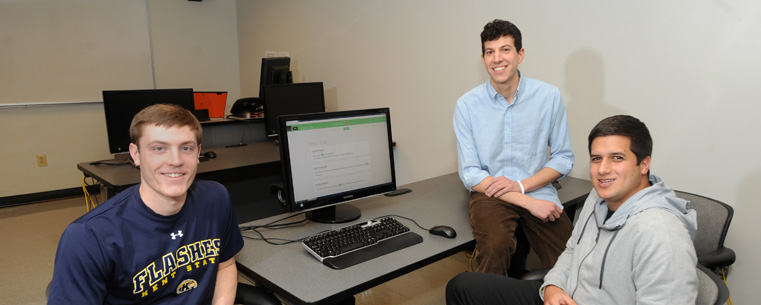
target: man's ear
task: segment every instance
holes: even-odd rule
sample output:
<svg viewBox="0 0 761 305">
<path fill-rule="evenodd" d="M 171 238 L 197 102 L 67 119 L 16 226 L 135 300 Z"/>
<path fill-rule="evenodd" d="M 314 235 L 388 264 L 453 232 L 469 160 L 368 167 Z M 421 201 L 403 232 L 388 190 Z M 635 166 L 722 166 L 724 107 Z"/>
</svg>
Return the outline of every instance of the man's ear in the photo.
<svg viewBox="0 0 761 305">
<path fill-rule="evenodd" d="M 641 175 L 646 176 L 648 173 L 650 169 L 651 158 L 650 156 L 646 156 L 640 163 L 641 171 Z"/>
<path fill-rule="evenodd" d="M 130 143 L 129 145 L 129 149 L 130 155 L 132 158 L 135 164 L 135 166 L 140 166 L 140 153 L 137 145 L 133 143 Z"/>
<path fill-rule="evenodd" d="M 522 48 L 517 52 L 519 56 L 519 60 L 518 62 L 519 64 L 522 63 L 525 55 L 525 50 L 526 49 Z"/>
</svg>

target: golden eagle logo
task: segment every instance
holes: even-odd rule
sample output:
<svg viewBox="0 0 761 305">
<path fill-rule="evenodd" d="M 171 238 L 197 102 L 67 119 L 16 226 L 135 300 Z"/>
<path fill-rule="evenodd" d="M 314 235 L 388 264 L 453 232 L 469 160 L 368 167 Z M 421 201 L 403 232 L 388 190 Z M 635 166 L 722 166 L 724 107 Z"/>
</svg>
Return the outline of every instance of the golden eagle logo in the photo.
<svg viewBox="0 0 761 305">
<path fill-rule="evenodd" d="M 177 286 L 176 292 L 178 295 L 193 289 L 197 288 L 198 285 L 196 281 L 192 279 L 189 279 L 185 280 Z"/>
</svg>

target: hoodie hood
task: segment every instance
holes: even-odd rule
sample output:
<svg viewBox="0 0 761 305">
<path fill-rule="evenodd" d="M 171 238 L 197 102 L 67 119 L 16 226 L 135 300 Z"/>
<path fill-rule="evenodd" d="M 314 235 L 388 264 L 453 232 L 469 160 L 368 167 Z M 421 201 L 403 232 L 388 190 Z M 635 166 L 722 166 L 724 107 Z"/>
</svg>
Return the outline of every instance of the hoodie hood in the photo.
<svg viewBox="0 0 761 305">
<path fill-rule="evenodd" d="M 688 208 L 689 201 L 678 197 L 670 187 L 666 185 L 660 177 L 650 174 L 649 179 L 651 186 L 641 190 L 623 203 L 606 223 L 605 219 L 608 209 L 607 205 L 603 199 L 601 199 L 594 189 L 590 192 L 590 196 L 594 196 L 595 200 L 595 210 L 594 215 L 600 228 L 606 230 L 617 230 L 623 227 L 629 218 L 647 209 L 656 208 L 666 210 L 680 219 L 687 229 L 693 241 L 697 230 L 697 218 L 696 211 Z"/>
<path fill-rule="evenodd" d="M 628 219 L 633 216 L 646 210 L 655 208 L 665 210 L 676 216 L 684 225 L 688 230 L 691 240 L 694 240 L 697 229 L 697 216 L 696 211 L 688 208 L 689 201 L 677 197 L 673 190 L 665 184 L 661 178 L 651 174 L 648 176 L 651 186 L 644 189 L 638 192 L 623 203 L 607 221 L 605 219 L 609 210 L 607 205 L 594 189 L 591 191 L 589 196 L 594 199 L 594 211 L 587 220 L 587 222 L 594 218 L 599 230 L 610 231 L 614 233 L 605 248 L 604 254 L 602 259 L 599 277 L 599 288 L 602 289 L 603 281 L 605 273 L 606 262 L 610 248 L 621 229 L 625 226 Z M 585 230 L 582 230 L 582 236 Z M 586 230 L 586 223 L 584 227 Z"/>
</svg>

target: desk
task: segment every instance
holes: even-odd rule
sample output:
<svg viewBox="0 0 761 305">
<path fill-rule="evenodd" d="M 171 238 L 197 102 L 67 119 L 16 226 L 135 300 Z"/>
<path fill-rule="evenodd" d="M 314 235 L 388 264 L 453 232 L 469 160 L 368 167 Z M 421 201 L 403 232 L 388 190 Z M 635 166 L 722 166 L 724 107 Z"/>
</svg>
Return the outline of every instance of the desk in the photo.
<svg viewBox="0 0 761 305">
<path fill-rule="evenodd" d="M 474 242 L 470 225 L 468 207 L 469 196 L 456 172 L 403 186 L 413 192 L 395 197 L 377 196 L 357 200 L 350 203 L 361 209 L 362 215 L 359 222 L 386 215 L 394 214 L 412 218 L 425 228 L 437 225 L 449 225 L 457 231 L 457 238 L 451 239 L 432 235 L 404 219 L 396 218 L 424 238 L 423 242 L 342 270 L 335 270 L 323 265 L 307 252 L 300 243 L 277 246 L 271 245 L 259 240 L 245 239 L 245 246 L 237 257 L 238 269 L 292 304 L 331 304 L 347 299 L 358 293 L 422 267 L 472 246 Z M 293 240 L 312 235 L 325 230 L 339 228 L 349 224 L 322 224 L 310 222 L 306 225 L 285 230 L 261 230 L 266 237 Z M 560 181 L 562 187 L 559 191 L 562 203 L 583 202 L 592 186 L 586 180 L 568 177 Z M 265 224 L 284 217 L 284 214 L 247 223 L 241 225 Z M 247 230 L 244 235 L 255 236 L 253 232 Z"/>
<path fill-rule="evenodd" d="M 281 213 L 284 211 L 270 194 L 269 189 L 269 184 L 281 182 L 280 158 L 278 145 L 273 141 L 260 141 L 237 147 L 217 147 L 210 149 L 204 149 L 204 151 L 212 150 L 217 154 L 217 158 L 211 159 L 199 163 L 196 179 L 217 181 L 226 186 L 230 195 L 239 223 Z M 110 196 L 140 182 L 140 170 L 130 165 L 94 165 L 90 162 L 78 163 L 77 168 L 83 172 L 86 176 L 94 178 L 101 186 L 101 191 L 104 201 Z"/>
</svg>

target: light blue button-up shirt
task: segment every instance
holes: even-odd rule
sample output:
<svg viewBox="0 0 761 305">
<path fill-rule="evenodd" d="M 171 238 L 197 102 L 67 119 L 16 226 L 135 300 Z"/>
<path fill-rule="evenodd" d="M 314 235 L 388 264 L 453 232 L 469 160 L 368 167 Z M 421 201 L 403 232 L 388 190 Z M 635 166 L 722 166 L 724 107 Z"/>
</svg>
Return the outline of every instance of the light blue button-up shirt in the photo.
<svg viewBox="0 0 761 305">
<path fill-rule="evenodd" d="M 572 150 L 565 107 L 558 88 L 541 81 L 521 76 L 512 104 L 508 104 L 505 98 L 499 94 L 489 81 L 469 91 L 457 101 L 453 119 L 457 140 L 459 175 L 468 190 L 490 176 L 495 177 L 503 176 L 512 180 L 523 180 L 535 174 L 544 167 L 552 168 L 564 176 L 570 172 L 574 162 L 574 155 Z M 554 187 L 550 184 L 527 194 L 535 198 L 554 202 L 562 207 Z M 547 158 L 549 145 L 549 161 Z"/>
</svg>

